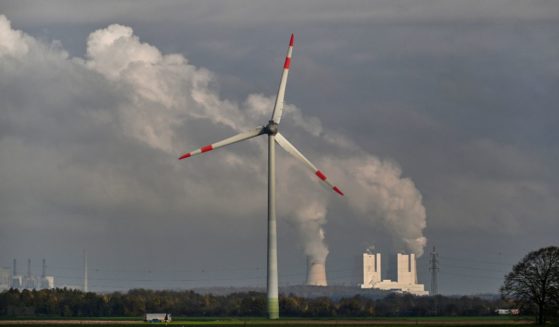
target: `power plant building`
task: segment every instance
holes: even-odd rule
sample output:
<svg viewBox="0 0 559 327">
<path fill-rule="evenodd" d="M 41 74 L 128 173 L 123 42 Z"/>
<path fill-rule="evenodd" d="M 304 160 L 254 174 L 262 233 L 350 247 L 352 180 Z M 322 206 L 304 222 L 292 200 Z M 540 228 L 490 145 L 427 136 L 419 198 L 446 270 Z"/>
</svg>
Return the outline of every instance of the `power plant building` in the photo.
<svg viewBox="0 0 559 327">
<path fill-rule="evenodd" d="M 3 291 L 9 289 L 11 286 L 11 273 L 9 268 L 0 267 L 0 291 Z"/>
<path fill-rule="evenodd" d="M 39 285 L 38 285 L 40 289 L 53 289 L 54 287 L 54 277 L 52 276 L 47 276 L 47 270 L 46 261 L 47 260 L 43 259 L 42 264 L 42 274 L 40 279 L 39 280 Z"/>
<path fill-rule="evenodd" d="M 23 289 L 23 276 L 17 274 L 17 263 L 16 259 L 13 259 L 13 265 L 12 269 L 13 269 L 11 280 L 11 288 L 18 289 Z"/>
<path fill-rule="evenodd" d="M 371 253 L 367 252 L 363 254 L 363 283 L 360 288 L 371 288 L 383 290 L 390 290 L 410 293 L 416 295 L 427 295 L 429 294 L 424 288 L 424 284 L 417 284 L 417 275 L 415 254 L 397 254 L 397 281 L 393 281 L 388 279 L 382 279 L 382 262 L 380 253 Z"/>
<path fill-rule="evenodd" d="M 24 276 L 18 275 L 17 270 L 17 262 L 15 258 L 13 261 L 12 273 L 10 275 L 7 269 L 7 274 L 10 282 L 8 288 L 19 289 L 26 289 L 30 290 L 35 289 L 54 289 L 54 276 L 47 276 L 46 271 L 46 262 L 43 258 L 42 268 L 42 272 L 41 277 L 37 277 L 32 273 L 31 266 L 31 261 L 32 260 L 28 259 L 27 266 L 27 274 Z M 2 270 L 0 270 L 0 290 L 2 290 L 4 286 L 2 282 L 5 272 Z"/>
</svg>

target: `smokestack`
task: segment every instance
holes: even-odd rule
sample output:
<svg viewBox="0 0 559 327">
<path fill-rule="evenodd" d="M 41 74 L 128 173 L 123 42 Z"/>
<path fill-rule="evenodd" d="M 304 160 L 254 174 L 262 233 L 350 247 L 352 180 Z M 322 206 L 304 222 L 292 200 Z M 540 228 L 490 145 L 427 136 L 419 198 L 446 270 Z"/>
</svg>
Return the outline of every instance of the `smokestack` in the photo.
<svg viewBox="0 0 559 327">
<path fill-rule="evenodd" d="M 84 261 L 84 265 L 83 270 L 84 268 L 83 277 L 83 290 L 84 292 L 88 292 L 88 269 L 87 254 L 85 250 L 83 251 Z"/>
<path fill-rule="evenodd" d="M 16 276 L 17 274 L 17 262 L 15 258 L 13 260 L 13 276 Z"/>
<path fill-rule="evenodd" d="M 42 278 L 45 278 L 46 276 L 46 259 L 43 258 L 42 261 Z"/>
<path fill-rule="evenodd" d="M 27 277 L 30 278 L 32 277 L 31 266 L 31 259 L 28 259 L 27 272 Z"/>
<path fill-rule="evenodd" d="M 308 272 L 307 278 L 306 285 L 313 286 L 327 286 L 327 281 L 326 277 L 325 264 L 324 262 L 319 262 L 309 256 L 307 259 L 307 274 Z"/>
</svg>

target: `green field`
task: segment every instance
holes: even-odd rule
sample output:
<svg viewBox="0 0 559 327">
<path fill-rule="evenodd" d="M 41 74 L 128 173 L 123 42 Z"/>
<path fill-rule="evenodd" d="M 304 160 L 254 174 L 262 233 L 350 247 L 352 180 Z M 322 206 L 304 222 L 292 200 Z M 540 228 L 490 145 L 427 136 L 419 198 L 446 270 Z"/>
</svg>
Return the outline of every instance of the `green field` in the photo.
<svg viewBox="0 0 559 327">
<path fill-rule="evenodd" d="M 274 321 L 267 320 L 260 317 L 239 319 L 238 318 L 181 317 L 175 317 L 173 322 L 168 324 L 162 323 L 143 323 L 140 318 L 120 317 L 109 317 L 78 319 L 74 318 L 64 319 L 59 318 L 45 319 L 30 319 L 0 320 L 0 326 L 55 326 L 62 326 L 67 327 L 88 325 L 97 326 L 156 326 L 166 325 L 175 326 L 270 326 L 319 326 L 323 325 L 342 326 L 408 326 L 412 325 L 423 326 L 523 326 L 532 325 L 533 319 L 529 317 L 490 316 L 487 317 L 382 317 L 371 319 L 344 318 L 336 319 L 327 318 L 319 319 L 284 318 Z"/>
</svg>

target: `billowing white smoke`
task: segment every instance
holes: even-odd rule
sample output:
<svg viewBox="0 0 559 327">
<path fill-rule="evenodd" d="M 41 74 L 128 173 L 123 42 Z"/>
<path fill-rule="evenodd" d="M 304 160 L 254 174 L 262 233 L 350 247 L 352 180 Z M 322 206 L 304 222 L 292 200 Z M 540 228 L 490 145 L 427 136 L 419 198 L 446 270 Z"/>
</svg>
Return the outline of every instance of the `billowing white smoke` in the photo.
<svg viewBox="0 0 559 327">
<path fill-rule="evenodd" d="M 45 202 L 54 203 L 68 199 L 68 194 L 82 199 L 69 198 L 75 203 L 82 201 L 91 207 L 131 205 L 135 209 L 144 206 L 146 211 L 155 213 L 167 210 L 190 213 L 196 207 L 224 214 L 246 216 L 255 212 L 264 212 L 265 201 L 252 201 L 260 198 L 266 180 L 265 147 L 261 144 L 258 152 L 241 155 L 223 149 L 223 162 L 207 162 L 207 166 L 178 180 L 175 176 L 180 173 L 176 156 L 183 150 L 190 150 L 216 138 L 207 139 L 207 135 L 199 136 L 194 124 L 204 122 L 216 130 L 225 129 L 225 136 L 266 121 L 271 113 L 273 96 L 250 94 L 242 105 L 222 100 L 210 86 L 214 79 L 209 71 L 193 66 L 180 54 L 163 54 L 154 46 L 141 42 L 129 27 L 114 24 L 94 32 L 88 38 L 86 59 L 70 58 L 57 44 L 47 45 L 11 28 L 9 21 L 0 15 L 0 76 L 4 83 L 29 75 L 45 74 L 45 81 L 74 81 L 66 92 L 56 95 L 64 99 L 59 101 L 73 110 L 69 115 L 87 126 L 102 126 L 115 141 L 129 140 L 143 144 L 153 151 L 161 151 L 165 154 L 143 159 L 166 168 L 157 179 L 138 180 L 126 170 L 100 165 L 79 166 L 74 155 L 61 152 L 56 161 L 72 161 L 72 169 L 63 172 L 74 176 L 69 187 L 59 185 L 59 190 L 67 194 L 51 200 L 48 187 L 36 191 L 37 197 L 46 196 Z M 298 108 L 288 104 L 284 113 L 284 123 L 298 128 L 297 132 L 336 155 L 329 156 L 300 144 L 293 142 L 334 180 L 346 193 L 344 200 L 356 215 L 374 225 L 381 225 L 394 236 L 397 248 L 405 248 L 421 256 L 426 240 L 422 233 L 427 222 L 420 194 L 410 179 L 401 177 L 401 171 L 394 163 L 380 160 L 364 152 L 344 136 L 323 132 L 320 120 L 314 117 L 305 117 Z M 280 215 L 287 215 L 300 233 L 306 255 L 324 263 L 328 254 L 323 226 L 326 222 L 327 205 L 335 194 L 318 190 L 312 176 L 290 158 L 278 165 L 278 199 L 290 205 L 280 207 Z M 92 90 L 101 90 L 112 101 L 101 99 L 94 101 L 107 101 L 106 107 L 95 110 L 80 109 Z M 49 153 L 45 153 L 42 167 L 29 167 L 29 178 L 44 171 L 37 179 L 44 179 L 55 175 L 57 163 L 48 164 Z M 213 176 L 213 170 L 234 170 L 227 180 L 209 182 L 197 175 Z M 29 109 L 34 117 L 52 116 L 58 103 L 49 106 L 47 102 L 42 109 Z M 32 127 L 33 121 L 4 120 L 13 129 Z M 260 187 L 247 188 L 240 194 L 234 191 L 239 185 L 251 183 Z M 162 190 L 171 190 L 175 196 L 158 197 Z M 222 206 L 216 206 L 210 199 L 222 199 Z M 28 95 L 39 97 L 51 98 L 47 93 Z M 12 145 L 4 144 L 4 153 Z M 103 177 L 111 174 L 110 182 Z M 11 110 L 18 111 L 17 104 Z M 72 190 L 84 188 L 78 193 Z M 233 206 L 237 214 L 230 211 Z M 98 194 L 112 194 L 106 197 Z"/>
<path fill-rule="evenodd" d="M 125 87 L 130 87 L 133 107 L 120 108 L 120 114 L 124 116 L 122 120 L 127 133 L 155 147 L 173 153 L 185 146 L 183 142 L 174 142 L 176 134 L 174 129 L 179 128 L 184 120 L 191 118 L 206 118 L 214 122 L 238 130 L 243 124 L 239 122 L 242 115 L 237 107 L 225 101 L 221 101 L 208 85 L 212 79 L 211 73 L 204 69 L 200 69 L 188 64 L 186 58 L 179 54 L 162 55 L 158 49 L 146 43 L 141 43 L 130 27 L 115 24 L 90 34 L 87 44 L 87 57 L 86 66 L 100 73 L 110 80 L 119 82 Z"/>
<path fill-rule="evenodd" d="M 326 206 L 324 202 L 316 200 L 311 200 L 307 205 L 298 207 L 295 212 L 294 216 L 297 224 L 301 239 L 304 240 L 304 250 L 306 255 L 313 258 L 315 262 L 325 263 L 328 253 L 328 249 L 325 243 L 325 233 L 322 226 L 326 223 Z"/>
<path fill-rule="evenodd" d="M 402 178 L 400 168 L 394 163 L 387 161 L 382 161 L 370 155 L 362 155 L 346 159 L 332 158 L 324 159 L 324 167 L 337 179 L 351 182 L 345 188 L 350 208 L 354 210 L 358 216 L 374 226 L 380 224 L 394 237 L 395 247 L 399 250 L 409 250 L 418 256 L 422 255 L 427 240 L 423 235 L 423 230 L 426 226 L 426 214 L 421 195 L 410 178 Z"/>
</svg>

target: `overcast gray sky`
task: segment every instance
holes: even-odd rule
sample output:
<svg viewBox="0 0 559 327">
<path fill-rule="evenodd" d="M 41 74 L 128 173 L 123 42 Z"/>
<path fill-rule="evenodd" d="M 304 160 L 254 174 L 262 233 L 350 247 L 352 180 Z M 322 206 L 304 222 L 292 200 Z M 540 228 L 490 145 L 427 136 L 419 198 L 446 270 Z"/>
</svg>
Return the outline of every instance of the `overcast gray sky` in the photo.
<svg viewBox="0 0 559 327">
<path fill-rule="evenodd" d="M 21 273 L 30 257 L 38 274 L 40 259 L 46 258 L 57 285 L 80 285 L 82 248 L 89 252 L 91 290 L 127 289 L 131 287 L 184 288 L 207 286 L 265 286 L 266 158 L 264 137 L 182 162 L 175 160 L 181 154 L 269 120 L 290 33 L 296 35 L 281 132 L 347 192 L 343 199 L 331 194 L 285 153 L 278 153 L 279 249 L 280 285 L 299 284 L 305 280 L 306 254 L 326 259 L 330 284 L 354 284 L 359 253 L 371 245 L 386 255 L 400 251 L 426 252 L 419 260 L 420 280 L 428 285 L 428 252 L 435 245 L 441 257 L 440 290 L 445 294 L 496 292 L 510 266 L 531 250 L 558 243 L 559 193 L 557 170 L 559 163 L 559 3 L 555 1 L 467 0 L 396 1 L 158 1 L 0 1 L 0 255 L 0 265 L 10 267 L 12 258 L 18 258 Z"/>
</svg>

